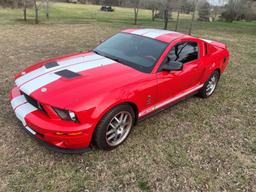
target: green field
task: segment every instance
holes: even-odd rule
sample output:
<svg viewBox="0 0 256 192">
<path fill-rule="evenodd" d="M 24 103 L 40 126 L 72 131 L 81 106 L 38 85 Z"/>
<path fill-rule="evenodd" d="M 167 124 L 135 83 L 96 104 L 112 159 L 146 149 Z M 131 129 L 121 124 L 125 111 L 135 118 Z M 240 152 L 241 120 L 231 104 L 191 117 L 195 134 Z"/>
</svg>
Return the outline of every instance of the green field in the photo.
<svg viewBox="0 0 256 192">
<path fill-rule="evenodd" d="M 33 11 L 29 10 L 29 20 L 26 24 L 22 20 L 22 10 L 12 9 L 0 9 L 0 126 L 0 191 L 137 191 L 233 191 L 256 191 L 256 81 L 256 23 L 237 22 L 233 23 L 213 22 L 215 23 L 194 22 L 193 35 L 223 42 L 228 45 L 231 56 L 230 64 L 221 79 L 215 94 L 210 98 L 205 100 L 195 97 L 186 100 L 142 122 L 137 125 L 124 145 L 115 150 L 107 152 L 99 150 L 80 155 L 71 155 L 54 153 L 46 149 L 20 130 L 18 122 L 12 111 L 8 97 L 8 93 L 13 85 L 13 77 L 20 70 L 40 60 L 65 54 L 93 48 L 99 41 L 125 28 L 131 27 L 153 27 L 160 28 L 164 25 L 161 20 L 151 22 L 151 12 L 144 10 L 140 11 L 138 26 L 133 26 L 133 9 L 115 8 L 115 13 L 105 13 L 99 11 L 100 6 L 58 3 L 52 3 L 49 22 L 44 17 L 43 9 L 40 13 L 40 25 L 32 25 Z M 181 15 L 181 24 L 179 30 L 187 33 L 190 15 Z M 175 29 L 175 19 L 169 23 L 169 30 Z"/>
</svg>

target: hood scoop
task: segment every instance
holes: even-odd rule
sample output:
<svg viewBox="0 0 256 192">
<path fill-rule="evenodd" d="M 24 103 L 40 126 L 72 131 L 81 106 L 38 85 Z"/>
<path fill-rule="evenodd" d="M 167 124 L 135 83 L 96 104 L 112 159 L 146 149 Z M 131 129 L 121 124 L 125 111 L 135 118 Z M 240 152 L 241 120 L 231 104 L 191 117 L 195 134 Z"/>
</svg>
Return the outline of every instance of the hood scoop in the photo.
<svg viewBox="0 0 256 192">
<path fill-rule="evenodd" d="M 44 65 L 46 69 L 48 69 L 59 66 L 60 65 L 56 62 L 50 62 Z"/>
<path fill-rule="evenodd" d="M 65 69 L 57 72 L 55 72 L 55 74 L 65 78 L 69 79 L 81 76 L 81 75 L 72 71 Z"/>
</svg>

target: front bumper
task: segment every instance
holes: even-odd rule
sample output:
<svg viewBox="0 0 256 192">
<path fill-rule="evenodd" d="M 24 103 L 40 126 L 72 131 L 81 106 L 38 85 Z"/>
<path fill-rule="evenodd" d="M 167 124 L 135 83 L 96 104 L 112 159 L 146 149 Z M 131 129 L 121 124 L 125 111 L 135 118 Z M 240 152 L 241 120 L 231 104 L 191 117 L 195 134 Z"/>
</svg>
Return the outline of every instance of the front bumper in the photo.
<svg viewBox="0 0 256 192">
<path fill-rule="evenodd" d="M 90 147 L 75 149 L 61 148 L 51 144 L 47 143 L 40 139 L 31 132 L 31 128 L 27 127 L 25 127 L 21 124 L 20 126 L 23 131 L 24 131 L 33 138 L 45 147 L 50 150 L 55 152 L 64 153 L 80 153 L 78 154 L 82 153 L 89 152 L 93 150 L 93 149 L 94 148 Z"/>
<path fill-rule="evenodd" d="M 52 119 L 44 113 L 29 103 L 16 86 L 10 91 L 10 96 L 12 107 L 18 119 L 22 122 L 24 130 L 30 135 L 35 138 L 42 143 L 48 148 L 55 151 L 67 153 L 72 152 L 77 152 L 81 153 L 90 150 L 90 144 L 92 133 L 93 128 L 91 124 L 79 124 L 72 122 L 62 120 L 58 119 Z M 80 135 L 68 135 L 68 133 L 72 133 L 74 132 L 80 132 Z M 66 133 L 65 135 L 61 135 L 55 134 L 59 132 Z"/>
</svg>

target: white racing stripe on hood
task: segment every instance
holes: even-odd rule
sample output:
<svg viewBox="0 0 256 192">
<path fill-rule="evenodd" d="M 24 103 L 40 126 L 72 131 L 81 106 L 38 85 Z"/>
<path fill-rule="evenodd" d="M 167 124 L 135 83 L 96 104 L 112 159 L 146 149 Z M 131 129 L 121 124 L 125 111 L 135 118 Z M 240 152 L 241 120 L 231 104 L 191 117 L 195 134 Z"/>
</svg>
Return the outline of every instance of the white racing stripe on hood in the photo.
<svg viewBox="0 0 256 192">
<path fill-rule="evenodd" d="M 28 95 L 29 95 L 34 91 L 50 83 L 59 79 L 60 77 L 60 76 L 53 73 L 48 73 L 50 74 L 43 75 L 28 82 L 21 86 L 20 89 L 21 90 Z"/>
<path fill-rule="evenodd" d="M 74 72 L 79 72 L 87 70 L 98 67 L 107 65 L 115 63 L 116 62 L 110 59 L 106 58 L 105 59 L 94 61 L 86 64 L 82 63 L 74 66 L 70 66 L 66 68 L 66 69 L 70 70 Z"/>
<path fill-rule="evenodd" d="M 49 84 L 61 78 L 60 76 L 55 74 L 55 72 L 67 69 L 74 72 L 79 72 L 102 66 L 112 64 L 116 62 L 107 58 L 105 58 L 99 60 L 77 64 L 76 65 L 68 66 L 59 70 L 56 70 L 52 72 L 39 76 L 39 77 L 27 82 L 28 83 L 23 84 L 20 88 L 23 92 L 29 95 L 33 92 L 40 88 Z"/>
<path fill-rule="evenodd" d="M 28 103 L 26 103 L 18 107 L 15 111 L 15 113 L 18 119 L 22 122 L 24 126 L 26 125 L 25 118 L 28 114 L 32 112 L 37 110 L 37 108 L 36 108 L 30 104 Z"/>
<path fill-rule="evenodd" d="M 60 65 L 49 69 L 47 69 L 43 66 L 22 76 L 17 79 L 16 80 L 15 82 L 17 86 L 20 86 L 25 83 L 37 77 L 46 73 L 48 73 L 52 71 L 59 70 L 57 69 L 62 68 L 65 66 L 73 65 L 77 63 L 81 63 L 95 60 L 99 59 L 103 59 L 105 58 L 101 56 L 96 54 L 92 54 L 94 55 L 82 56 L 81 56 L 69 59 L 62 61 L 56 62 Z"/>
<path fill-rule="evenodd" d="M 27 102 L 27 101 L 24 96 L 25 95 L 22 95 L 18 96 L 12 99 L 11 102 L 12 108 L 14 109 L 18 106 L 26 102 Z"/>
</svg>

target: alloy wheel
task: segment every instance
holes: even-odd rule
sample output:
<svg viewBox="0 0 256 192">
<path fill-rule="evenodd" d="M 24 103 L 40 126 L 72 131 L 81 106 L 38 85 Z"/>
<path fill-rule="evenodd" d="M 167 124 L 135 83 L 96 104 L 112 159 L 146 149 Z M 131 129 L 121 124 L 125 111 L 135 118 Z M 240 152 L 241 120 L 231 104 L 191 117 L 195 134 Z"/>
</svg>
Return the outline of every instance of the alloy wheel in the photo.
<svg viewBox="0 0 256 192">
<path fill-rule="evenodd" d="M 121 111 L 112 118 L 108 125 L 107 131 L 106 134 L 106 141 L 108 144 L 109 145 L 113 147 L 118 145 L 124 141 L 128 135 L 132 127 L 132 122 L 133 122 L 131 114 L 127 111 Z"/>
</svg>

